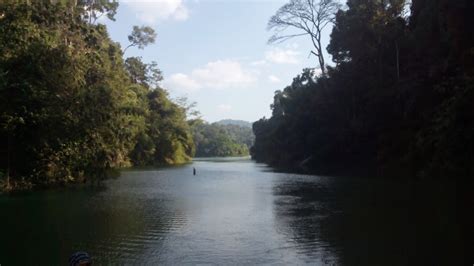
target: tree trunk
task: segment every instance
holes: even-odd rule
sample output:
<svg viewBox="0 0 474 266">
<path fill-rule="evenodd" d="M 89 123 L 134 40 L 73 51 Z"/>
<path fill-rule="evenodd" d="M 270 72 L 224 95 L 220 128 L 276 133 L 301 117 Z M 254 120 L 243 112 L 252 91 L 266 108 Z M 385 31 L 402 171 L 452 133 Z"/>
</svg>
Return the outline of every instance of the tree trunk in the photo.
<svg viewBox="0 0 474 266">
<path fill-rule="evenodd" d="M 326 76 L 325 63 L 323 52 L 321 46 L 321 40 L 319 37 L 317 40 L 318 47 L 315 48 L 318 50 L 318 57 L 321 70 L 322 74 L 322 76 Z"/>
</svg>

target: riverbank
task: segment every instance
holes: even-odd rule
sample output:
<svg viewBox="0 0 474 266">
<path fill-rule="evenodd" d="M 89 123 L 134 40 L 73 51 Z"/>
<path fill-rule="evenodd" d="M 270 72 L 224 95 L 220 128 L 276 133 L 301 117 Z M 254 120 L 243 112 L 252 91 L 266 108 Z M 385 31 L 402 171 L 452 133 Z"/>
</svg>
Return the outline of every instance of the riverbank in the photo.
<svg viewBox="0 0 474 266">
<path fill-rule="evenodd" d="M 47 184 L 43 183 L 35 183 L 23 178 L 19 180 L 10 179 L 9 186 L 7 186 L 6 178 L 0 177 L 0 194 L 17 193 L 39 190 L 43 190 L 59 188 L 71 188 L 89 186 L 98 186 L 103 182 L 109 179 L 117 178 L 120 174 L 121 171 L 148 170 L 162 169 L 178 167 L 193 163 L 193 161 L 211 161 L 220 162 L 242 160 L 250 160 L 250 156 L 244 156 L 234 157 L 231 156 L 227 157 L 196 157 L 184 162 L 180 162 L 171 164 L 167 163 L 162 163 L 157 165 L 139 166 L 127 166 L 106 170 L 100 178 L 87 178 L 83 177 L 65 182 L 66 179 L 62 179 L 61 182 L 52 182 Z"/>
</svg>

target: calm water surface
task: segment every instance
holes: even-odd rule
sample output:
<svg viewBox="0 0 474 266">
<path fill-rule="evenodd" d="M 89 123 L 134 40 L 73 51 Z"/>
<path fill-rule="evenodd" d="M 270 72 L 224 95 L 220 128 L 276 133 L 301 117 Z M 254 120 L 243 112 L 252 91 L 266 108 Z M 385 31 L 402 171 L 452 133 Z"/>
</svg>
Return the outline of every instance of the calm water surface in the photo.
<svg viewBox="0 0 474 266">
<path fill-rule="evenodd" d="M 90 252 L 96 264 L 218 264 L 254 264 L 369 265 L 457 265 L 460 261 L 460 232 L 454 206 L 453 188 L 450 184 L 422 186 L 413 183 L 391 180 L 378 181 L 373 179 L 324 177 L 271 172 L 269 168 L 251 161 L 241 160 L 202 160 L 186 166 L 160 169 L 123 171 L 119 178 L 107 181 L 102 187 L 32 193 L 21 195 L 0 197 L 0 265 L 65 265 L 70 254 L 79 250 Z M 192 175 L 192 167 L 197 168 L 197 176 Z"/>
</svg>

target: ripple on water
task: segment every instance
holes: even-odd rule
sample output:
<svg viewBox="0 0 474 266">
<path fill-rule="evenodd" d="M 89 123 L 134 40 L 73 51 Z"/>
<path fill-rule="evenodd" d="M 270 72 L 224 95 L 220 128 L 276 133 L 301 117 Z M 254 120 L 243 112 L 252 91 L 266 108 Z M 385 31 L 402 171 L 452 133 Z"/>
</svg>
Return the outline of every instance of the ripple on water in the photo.
<svg viewBox="0 0 474 266">
<path fill-rule="evenodd" d="M 1 215 L 0 228 L 5 228 L 0 239 L 0 263 L 7 265 L 33 265 L 39 261 L 47 265 L 63 265 L 73 251 L 84 250 L 90 253 L 98 265 L 214 264 L 219 265 L 250 264 L 292 265 L 296 264 L 325 265 L 385 265 L 388 260 L 395 265 L 406 265 L 413 261 L 427 260 L 429 264 L 436 264 L 434 259 L 442 257 L 459 258 L 460 232 L 455 219 L 454 197 L 437 186 L 427 187 L 423 184 L 412 194 L 408 184 L 358 179 L 341 179 L 270 172 L 268 168 L 246 161 L 224 162 L 217 163 L 205 161 L 184 166 L 157 170 L 143 170 L 125 171 L 120 178 L 108 181 L 106 188 L 35 194 L 31 196 L 0 198 Z M 199 171 L 197 176 L 192 175 L 193 166 Z M 415 203 L 411 202 L 413 194 L 418 194 Z M 463 265 L 458 260 L 449 265 Z"/>
</svg>

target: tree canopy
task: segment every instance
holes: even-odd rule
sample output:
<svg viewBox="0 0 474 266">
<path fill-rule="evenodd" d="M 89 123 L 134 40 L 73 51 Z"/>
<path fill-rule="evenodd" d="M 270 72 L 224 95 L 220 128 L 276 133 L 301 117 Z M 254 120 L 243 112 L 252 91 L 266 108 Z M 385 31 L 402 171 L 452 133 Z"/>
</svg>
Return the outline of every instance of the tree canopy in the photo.
<svg viewBox="0 0 474 266">
<path fill-rule="evenodd" d="M 128 37 L 130 44 L 126 47 L 124 51 L 131 47 L 137 46 L 140 49 L 144 49 L 147 45 L 152 44 L 154 43 L 157 35 L 156 34 L 153 28 L 152 28 L 148 26 L 134 26 L 132 32 Z"/>
</svg>

